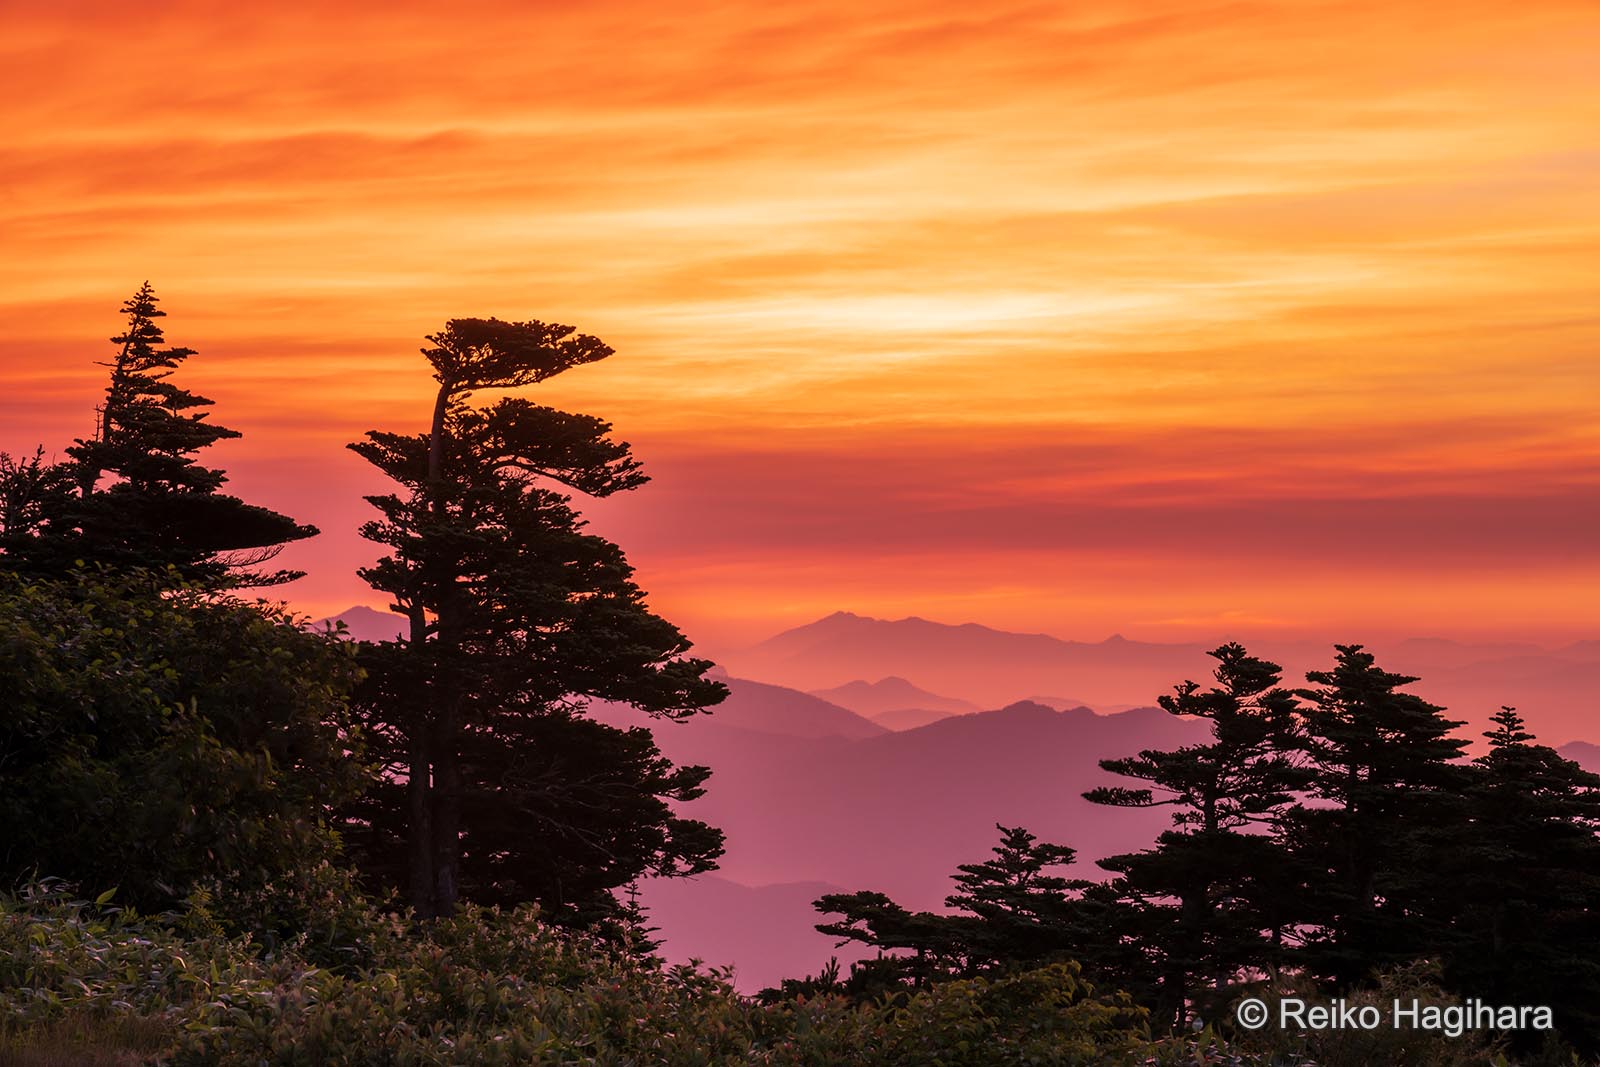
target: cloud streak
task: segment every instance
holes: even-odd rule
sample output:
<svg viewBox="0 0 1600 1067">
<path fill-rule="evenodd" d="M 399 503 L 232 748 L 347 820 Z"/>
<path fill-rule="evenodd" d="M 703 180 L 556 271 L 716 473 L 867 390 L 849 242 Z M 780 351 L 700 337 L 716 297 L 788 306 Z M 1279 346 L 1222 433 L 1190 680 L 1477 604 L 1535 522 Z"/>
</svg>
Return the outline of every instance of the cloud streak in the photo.
<svg viewBox="0 0 1600 1067">
<path fill-rule="evenodd" d="M 1337 620 L 1387 627 L 1466 625 L 1569 636 L 1592 633 L 1598 564 L 1582 530 L 1593 527 L 1600 449 L 1594 288 L 1600 21 L 1591 4 L 1133 4 L 1101 0 L 1068 10 L 1026 3 L 962 14 L 932 3 L 809 4 L 804 14 L 708 2 L 663 11 L 642 3 L 281 6 L 270 11 L 86 3 L 9 13 L 0 66 L 10 125 L 0 156 L 0 308 L 11 328 L 0 342 L 5 447 L 59 446 L 85 429 L 117 301 L 148 276 L 166 299 L 172 338 L 203 353 L 185 372 L 248 437 L 227 447 L 236 487 L 320 524 L 327 534 L 301 553 L 306 604 L 334 609 L 357 597 L 355 525 L 371 478 L 339 450 L 368 427 L 420 425 L 428 384 L 414 350 L 448 316 L 490 314 L 569 321 L 617 346 L 617 358 L 549 383 L 546 399 L 611 417 L 659 472 L 655 486 L 597 515 L 632 547 L 646 585 L 690 622 L 787 621 L 813 606 L 1029 623 L 1086 636 L 1124 621 L 1256 617 L 1307 628 Z M 314 494 L 279 469 L 306 462 L 328 473 Z"/>
</svg>

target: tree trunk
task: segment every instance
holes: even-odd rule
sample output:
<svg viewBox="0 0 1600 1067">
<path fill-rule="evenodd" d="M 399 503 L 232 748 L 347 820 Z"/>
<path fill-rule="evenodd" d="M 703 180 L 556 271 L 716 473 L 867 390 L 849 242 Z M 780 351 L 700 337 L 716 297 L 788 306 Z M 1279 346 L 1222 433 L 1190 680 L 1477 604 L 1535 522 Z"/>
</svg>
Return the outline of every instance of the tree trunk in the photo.
<svg viewBox="0 0 1600 1067">
<path fill-rule="evenodd" d="M 432 820 L 432 774 L 430 714 L 425 700 L 415 706 L 409 730 L 409 764 L 407 788 L 408 818 L 408 859 L 410 896 L 413 909 L 418 919 L 431 919 L 437 915 Z M 414 655 L 420 655 L 425 636 L 426 624 L 423 608 L 418 603 L 411 610 L 410 642 Z"/>
<path fill-rule="evenodd" d="M 418 918 L 431 919 L 437 915 L 431 806 L 431 778 L 432 770 L 429 749 L 428 729 L 424 723 L 418 722 L 411 737 L 409 778 L 407 791 L 409 816 L 408 855 L 411 904 Z"/>
<path fill-rule="evenodd" d="M 428 562 L 433 571 L 426 585 L 435 598 L 438 647 L 435 662 L 443 668 L 434 675 L 430 721 L 432 768 L 430 823 L 419 836 L 419 845 L 430 853 L 432 868 L 431 887 L 433 914 L 439 917 L 453 916 L 459 893 L 461 784 L 460 763 L 460 691 L 452 673 L 460 640 L 460 610 L 457 601 L 455 560 L 433 559 Z M 430 432 L 428 483 L 429 508 L 436 520 L 442 522 L 446 512 L 446 425 L 452 383 L 444 382 L 437 396 Z"/>
<path fill-rule="evenodd" d="M 1200 982 L 1198 969 L 1202 954 L 1206 902 L 1204 893 L 1191 890 L 1180 895 L 1179 920 L 1175 947 L 1177 951 L 1169 955 L 1168 994 L 1171 998 L 1176 1028 L 1181 1032 L 1188 1021 L 1188 1010 L 1189 967 L 1196 967 L 1196 982 Z"/>
<path fill-rule="evenodd" d="M 433 755 L 434 759 L 432 845 L 434 861 L 435 906 L 438 917 L 453 916 L 459 893 L 460 837 L 462 781 L 460 767 L 461 729 L 458 687 L 446 680 L 442 686 L 435 711 Z M 459 642 L 453 628 L 441 624 L 439 639 L 448 649 Z M 447 614 L 453 614 L 455 605 L 441 603 L 441 621 Z"/>
</svg>

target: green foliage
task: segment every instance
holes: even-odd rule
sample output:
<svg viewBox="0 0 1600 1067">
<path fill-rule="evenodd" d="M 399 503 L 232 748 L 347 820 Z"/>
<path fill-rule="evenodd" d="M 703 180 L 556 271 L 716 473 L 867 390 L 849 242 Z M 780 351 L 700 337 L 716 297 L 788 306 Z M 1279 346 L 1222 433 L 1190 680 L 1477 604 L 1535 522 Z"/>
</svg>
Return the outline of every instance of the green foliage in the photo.
<svg viewBox="0 0 1600 1067">
<path fill-rule="evenodd" d="M 1100 997 L 1080 977 L 1077 964 L 1061 963 L 991 979 L 958 980 L 939 984 L 910 998 L 902 1010 L 892 1012 L 883 1028 L 882 1045 L 864 1062 L 909 1067 L 966 1067 L 1112 1065 L 1143 1061 L 1144 1013 L 1124 996 Z"/>
<path fill-rule="evenodd" d="M 370 964 L 373 939 L 378 932 L 394 929 L 392 913 L 399 907 L 391 896 L 375 900 L 366 895 L 354 871 L 340 863 L 325 859 L 280 871 L 266 881 L 213 880 L 196 885 L 182 904 L 182 926 L 188 932 L 208 935 L 243 934 L 272 952 L 289 946 L 308 961 L 320 967 L 347 968 Z"/>
<path fill-rule="evenodd" d="M 0 896 L 0 1023 L 14 1031 L 56 1027 L 65 1022 L 85 1024 L 109 1020 L 160 1022 L 175 1031 L 188 1014 L 219 990 L 266 994 L 284 971 L 262 961 L 249 939 L 182 933 L 164 922 L 142 919 L 129 909 L 103 901 L 75 900 L 60 882 L 44 882 L 27 885 L 19 897 Z"/>
<path fill-rule="evenodd" d="M 455 917 L 417 927 L 394 916 L 372 914 L 362 924 L 362 965 L 314 967 L 297 943 L 266 951 L 249 939 L 177 931 L 186 918 L 144 919 L 117 907 L 70 899 L 57 890 L 36 888 L 23 898 L 0 898 L 0 1030 L 48 1035 L 70 1023 L 85 1027 L 139 1029 L 169 1035 L 162 1061 L 178 1067 L 254 1067 L 258 1064 L 449 1065 L 540 1064 L 815 1067 L 993 1067 L 1139 1063 L 1145 1038 L 1141 1014 L 1122 998 L 1097 996 L 1068 964 L 989 980 L 956 981 L 891 1003 L 857 1006 L 830 995 L 758 1005 L 735 994 L 721 975 L 630 956 L 586 936 L 557 932 L 527 909 L 510 912 L 463 907 Z"/>
<path fill-rule="evenodd" d="M 104 576 L 81 570 L 62 580 L 31 582 L 0 575 L 0 685 L 9 697 L 0 727 L 0 879 L 11 885 L 32 871 L 65 878 L 95 890 L 116 887 L 119 901 L 145 908 L 166 907 L 207 882 L 240 892 L 315 866 L 338 851 L 327 816 L 361 789 L 367 774 L 352 753 L 360 740 L 349 728 L 346 700 L 358 677 L 352 649 L 337 639 L 307 632 L 281 609 L 172 589 L 171 575 Z"/>
</svg>

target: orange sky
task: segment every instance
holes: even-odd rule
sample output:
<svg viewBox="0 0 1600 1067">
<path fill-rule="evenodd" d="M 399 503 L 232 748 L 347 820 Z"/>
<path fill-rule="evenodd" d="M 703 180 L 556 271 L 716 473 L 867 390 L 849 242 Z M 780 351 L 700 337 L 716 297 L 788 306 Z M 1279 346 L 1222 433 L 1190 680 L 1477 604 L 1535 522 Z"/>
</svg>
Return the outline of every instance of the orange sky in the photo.
<svg viewBox="0 0 1600 1067">
<path fill-rule="evenodd" d="M 325 535 L 287 558 L 312 572 L 289 595 L 316 613 L 374 599 L 351 572 L 371 552 L 353 533 L 375 481 L 341 446 L 367 428 L 420 429 L 430 397 L 417 344 L 451 315 L 568 321 L 616 346 L 618 356 L 549 384 L 543 400 L 611 418 L 657 477 L 645 490 L 596 510 L 597 527 L 628 547 L 657 608 L 712 643 L 749 638 L 838 609 L 1099 636 L 1184 637 L 1289 630 L 1357 639 L 1391 633 L 1510 634 L 1560 640 L 1600 631 L 1600 323 L 1596 302 L 1600 240 L 1600 11 L 1593 2 L 894 4 L 556 4 L 219 6 L 0 3 L 4 138 L 0 142 L 0 448 L 58 447 L 88 430 L 118 303 L 149 277 L 169 310 L 169 339 L 201 350 L 184 374 L 246 438 L 218 448 L 240 494 L 320 525 Z"/>
</svg>

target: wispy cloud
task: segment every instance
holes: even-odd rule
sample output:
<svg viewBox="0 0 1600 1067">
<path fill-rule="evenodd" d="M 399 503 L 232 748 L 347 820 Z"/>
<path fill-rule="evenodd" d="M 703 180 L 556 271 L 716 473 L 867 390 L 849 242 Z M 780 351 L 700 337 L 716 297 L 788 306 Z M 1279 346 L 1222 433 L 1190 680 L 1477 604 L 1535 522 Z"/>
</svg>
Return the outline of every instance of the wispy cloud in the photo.
<svg viewBox="0 0 1600 1067">
<path fill-rule="evenodd" d="M 1513 629 L 1592 630 L 1597 436 L 1596 280 L 1600 17 L 1591 3 L 1096 3 L 963 9 L 910 1 L 808 4 L 804 11 L 722 4 L 281 5 L 272 9 L 81 3 L 9 11 L 0 62 L 9 126 L 0 154 L 2 448 L 82 433 L 117 301 L 148 276 L 167 300 L 173 338 L 202 350 L 189 372 L 248 437 L 227 447 L 238 485 L 323 526 L 302 597 L 331 608 L 361 592 L 349 571 L 367 475 L 337 448 L 369 426 L 417 424 L 428 384 L 415 347 L 448 316 L 490 314 L 570 321 L 617 346 L 617 358 L 549 384 L 550 401 L 604 413 L 656 463 L 656 485 L 598 514 L 633 546 L 646 584 L 694 617 L 774 618 L 829 603 L 1077 628 L 1106 621 L 1253 618 L 1300 626 L 1368 611 L 1377 625 L 1448 625 L 1468 600 Z M 332 481 L 300 496 L 279 466 L 317 461 Z"/>
</svg>

